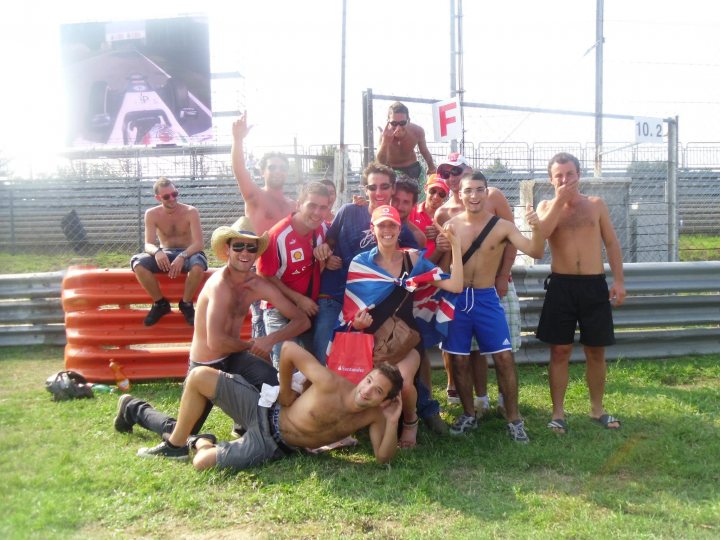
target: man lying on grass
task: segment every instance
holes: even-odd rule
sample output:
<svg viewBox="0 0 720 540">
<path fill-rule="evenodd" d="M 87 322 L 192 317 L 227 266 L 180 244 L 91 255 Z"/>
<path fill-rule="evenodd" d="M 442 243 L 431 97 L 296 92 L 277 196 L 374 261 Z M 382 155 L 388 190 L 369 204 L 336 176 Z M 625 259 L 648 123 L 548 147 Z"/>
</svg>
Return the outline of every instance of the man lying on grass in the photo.
<svg viewBox="0 0 720 540">
<path fill-rule="evenodd" d="M 196 451 L 193 460 L 194 468 L 201 470 L 216 466 L 223 468 L 244 469 L 288 456 L 304 448 L 317 448 L 339 440 L 367 426 L 377 462 L 386 463 L 393 458 L 397 449 L 398 420 L 401 412 L 400 390 L 404 381 L 395 366 L 382 365 L 370 372 L 357 386 L 324 367 L 308 352 L 293 342 L 285 342 L 281 350 L 279 394 L 273 395 L 272 388 L 265 386 L 262 393 L 242 377 L 206 367 L 196 367 L 187 377 L 175 428 L 167 440 L 153 448 L 141 449 L 137 454 L 143 457 L 173 457 L 175 449 L 187 444 Z M 188 440 L 192 427 L 203 412 L 209 399 L 247 431 L 239 440 L 217 443 L 213 435 L 198 435 Z M 311 384 L 301 395 L 292 390 L 293 372 L 298 369 Z"/>
</svg>

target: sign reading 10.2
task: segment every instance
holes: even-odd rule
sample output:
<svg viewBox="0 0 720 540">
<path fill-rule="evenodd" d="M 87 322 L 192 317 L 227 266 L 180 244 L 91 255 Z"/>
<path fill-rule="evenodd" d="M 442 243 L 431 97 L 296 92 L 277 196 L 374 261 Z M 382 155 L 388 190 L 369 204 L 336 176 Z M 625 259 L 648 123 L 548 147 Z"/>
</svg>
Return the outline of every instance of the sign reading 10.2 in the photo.
<svg viewBox="0 0 720 540">
<path fill-rule="evenodd" d="M 636 117 L 634 118 L 635 134 L 635 139 L 636 143 L 653 143 L 662 144 L 663 142 L 664 122 L 662 118 Z"/>
</svg>

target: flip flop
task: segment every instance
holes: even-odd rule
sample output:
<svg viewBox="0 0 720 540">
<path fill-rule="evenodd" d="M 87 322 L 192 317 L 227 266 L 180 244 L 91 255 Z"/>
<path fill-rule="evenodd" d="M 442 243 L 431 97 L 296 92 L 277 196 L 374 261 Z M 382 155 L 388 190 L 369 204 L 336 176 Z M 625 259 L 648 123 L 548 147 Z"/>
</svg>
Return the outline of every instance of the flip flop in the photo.
<svg viewBox="0 0 720 540">
<path fill-rule="evenodd" d="M 617 418 L 611 415 L 607 414 L 603 414 L 598 418 L 591 417 L 592 421 L 601 425 L 606 429 L 612 430 L 616 430 L 620 429 L 621 425 L 621 421 Z M 610 427 L 610 423 L 616 423 L 619 425 L 616 427 Z"/>
<path fill-rule="evenodd" d="M 564 419 L 552 419 L 547 425 L 547 427 L 556 433 L 562 435 L 567 434 L 569 429 L 567 423 Z"/>
</svg>

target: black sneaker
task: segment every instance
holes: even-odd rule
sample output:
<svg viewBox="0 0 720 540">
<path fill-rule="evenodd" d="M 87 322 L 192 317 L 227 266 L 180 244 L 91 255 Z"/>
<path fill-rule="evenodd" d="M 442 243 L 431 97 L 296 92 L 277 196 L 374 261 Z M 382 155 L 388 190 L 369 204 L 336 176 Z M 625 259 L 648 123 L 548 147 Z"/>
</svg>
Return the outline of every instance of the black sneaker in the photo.
<svg viewBox="0 0 720 540">
<path fill-rule="evenodd" d="M 114 420 L 114 426 L 115 430 L 121 433 L 132 433 L 134 422 L 128 421 L 125 414 L 128 405 L 131 400 L 134 399 L 130 394 L 122 394 L 118 401 L 117 414 Z"/>
<path fill-rule="evenodd" d="M 178 305 L 179 310 L 181 311 L 188 325 L 194 326 L 195 310 L 192 302 L 188 302 L 180 301 Z"/>
<path fill-rule="evenodd" d="M 168 301 L 164 298 L 154 303 L 153 303 L 152 307 L 149 312 L 144 321 L 144 326 L 151 326 L 157 323 L 161 317 L 171 312 L 171 307 Z"/>
<path fill-rule="evenodd" d="M 150 448 L 144 447 L 139 449 L 137 453 L 138 457 L 149 458 L 160 457 L 180 461 L 187 461 L 189 454 L 188 446 L 176 447 L 171 446 L 167 441 L 163 441 L 163 442 L 154 447 Z"/>
</svg>

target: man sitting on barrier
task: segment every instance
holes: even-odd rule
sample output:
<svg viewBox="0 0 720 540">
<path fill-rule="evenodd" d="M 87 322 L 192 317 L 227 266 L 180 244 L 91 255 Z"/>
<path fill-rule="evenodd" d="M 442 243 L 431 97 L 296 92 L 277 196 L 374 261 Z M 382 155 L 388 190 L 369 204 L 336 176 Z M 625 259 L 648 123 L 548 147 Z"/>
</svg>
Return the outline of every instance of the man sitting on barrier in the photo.
<svg viewBox="0 0 720 540">
<path fill-rule="evenodd" d="M 186 441 L 196 451 L 192 465 L 200 471 L 215 466 L 240 470 L 295 454 L 302 448 L 315 448 L 341 439 L 365 427 L 369 427 L 369 434 L 375 457 L 379 463 L 388 463 L 394 456 L 398 447 L 397 430 L 402 405 L 399 392 L 404 380 L 396 367 L 384 364 L 368 373 L 360 383 L 355 385 L 320 364 L 311 354 L 292 342 L 284 343 L 281 351 L 279 388 L 264 387 L 261 393 L 243 377 L 204 367 L 197 368 L 189 374 L 181 401 L 177 425 L 167 441 L 152 449 L 140 449 L 141 457 L 175 457 L 175 448 L 187 446 Z M 241 423 L 247 430 L 240 440 L 218 443 L 214 435 L 206 434 L 188 438 L 194 425 L 210 400 L 216 404 L 237 423 Z M 293 388 L 293 374 L 296 369 L 304 375 L 311 384 L 300 394 Z"/>
<path fill-rule="evenodd" d="M 158 282 L 154 274 L 166 272 L 172 280 L 182 273 L 187 274 L 183 296 L 178 306 L 188 324 L 193 327 L 195 315 L 193 299 L 201 283 L 204 271 L 208 268 L 207 260 L 203 250 L 203 237 L 198 210 L 192 206 L 177 202 L 179 192 L 170 180 L 162 177 L 154 183 L 153 189 L 159 205 L 147 210 L 144 217 L 145 237 L 145 252 L 132 256 L 131 267 L 142 287 L 148 292 L 153 302 L 152 308 L 144 320 L 145 326 L 151 326 L 157 323 L 159 319 L 171 311 L 170 303 L 163 295 Z M 159 237 L 160 247 L 156 245 Z"/>
<path fill-rule="evenodd" d="M 205 366 L 231 373 L 240 373 L 247 381 L 260 387 L 264 383 L 277 385 L 277 373 L 269 362 L 269 354 L 274 344 L 295 337 L 310 327 L 308 317 L 268 281 L 251 270 L 257 258 L 268 247 L 268 237 L 266 233 L 259 237 L 253 232 L 248 217 L 242 217 L 231 227 L 220 227 L 214 231 L 211 241 L 212 248 L 218 259 L 227 261 L 227 265 L 215 272 L 206 283 L 199 296 L 197 308 L 197 321 L 190 350 L 190 371 L 199 366 Z M 161 435 L 171 433 L 176 420 L 155 410 L 148 403 L 124 394 L 120 398 L 114 426 L 117 431 L 130 432 L 135 423 Z M 287 325 L 273 334 L 248 341 L 240 339 L 240 332 L 251 301 L 264 300 L 271 302 L 288 321 Z M 198 431 L 211 409 L 211 404 L 192 432 Z M 187 447 L 179 450 L 186 455 Z"/>
</svg>

